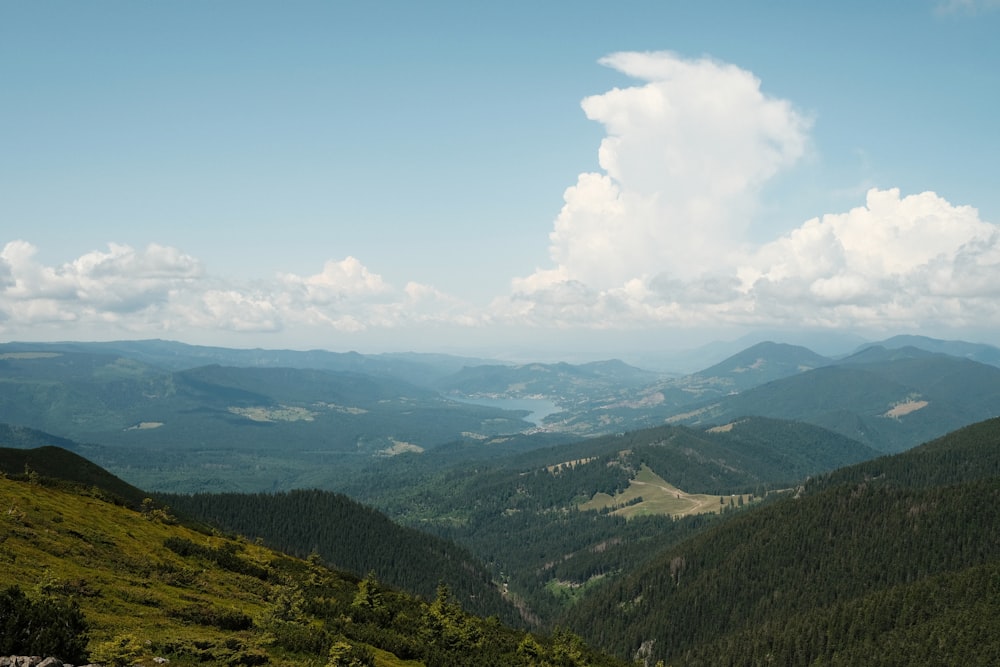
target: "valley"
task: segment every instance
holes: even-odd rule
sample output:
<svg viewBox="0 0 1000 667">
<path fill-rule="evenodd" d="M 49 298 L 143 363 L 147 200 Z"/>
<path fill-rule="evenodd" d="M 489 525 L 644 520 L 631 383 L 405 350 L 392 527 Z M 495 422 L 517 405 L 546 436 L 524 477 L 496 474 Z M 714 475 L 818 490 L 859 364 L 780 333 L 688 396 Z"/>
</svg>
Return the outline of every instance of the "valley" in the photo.
<svg viewBox="0 0 1000 667">
<path fill-rule="evenodd" d="M 131 611 L 133 628 L 159 627 L 148 644 L 177 662 L 259 660 L 276 664 L 321 664 L 338 641 L 376 665 L 517 664 L 715 664 L 750 655 L 749 663 L 822 664 L 914 664 L 918 653 L 945 663 L 990 664 L 998 597 L 989 595 L 1000 562 L 996 480 L 1000 479 L 1000 369 L 990 348 L 902 337 L 831 358 L 794 346 L 763 342 L 689 376 L 652 373 L 616 361 L 591 364 L 513 364 L 449 357 L 344 355 L 198 348 L 162 341 L 119 343 L 0 344 L 0 482 L 10 494 L 0 556 L 16 566 L 0 584 L 32 582 L 30 592 L 77 601 L 94 630 L 87 646 L 94 655 L 132 631 L 112 622 L 123 602 L 167 611 Z M 108 535 L 101 503 L 139 518 L 116 518 L 149 550 L 170 542 L 181 551 L 131 556 L 170 571 L 187 571 L 177 557 L 243 568 L 243 590 L 274 597 L 276 584 L 258 568 L 307 573 L 310 581 L 340 581 L 319 587 L 295 579 L 311 616 L 295 623 L 322 629 L 320 643 L 274 643 L 265 598 L 247 598 L 227 607 L 220 596 L 187 600 L 147 582 L 144 595 L 87 572 L 101 557 L 120 566 L 130 581 L 143 582 L 133 563 L 122 534 Z M 376 581 L 383 596 L 414 596 L 388 615 L 354 611 L 350 598 Z M 430 647 L 427 627 L 410 621 L 446 611 L 466 636 Z M 972 629 L 945 649 L 938 640 L 960 622 Z M 345 629 L 344 618 L 357 616 L 368 629 Z M 111 552 L 80 561 L 101 543 Z M 60 541 L 64 539 L 85 539 L 84 552 Z M 870 661 L 872 646 L 885 661 Z"/>
</svg>

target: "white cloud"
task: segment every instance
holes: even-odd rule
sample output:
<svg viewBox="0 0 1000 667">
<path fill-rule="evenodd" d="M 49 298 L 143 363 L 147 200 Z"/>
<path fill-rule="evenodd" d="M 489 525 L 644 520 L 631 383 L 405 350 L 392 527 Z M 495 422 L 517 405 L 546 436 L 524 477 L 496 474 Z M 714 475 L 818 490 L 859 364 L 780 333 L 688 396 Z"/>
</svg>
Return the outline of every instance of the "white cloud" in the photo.
<svg viewBox="0 0 1000 667">
<path fill-rule="evenodd" d="M 753 210 L 758 188 L 780 170 L 796 162 L 806 151 L 809 120 L 785 101 L 766 96 L 760 89 L 760 81 L 747 71 L 708 59 L 685 60 L 669 52 L 651 53 L 617 53 L 602 59 L 601 63 L 642 80 L 643 84 L 585 98 L 581 104 L 588 118 L 604 124 L 607 134 L 599 149 L 599 163 L 605 173 L 585 173 L 564 193 L 565 203 L 550 236 L 550 255 L 564 277 L 603 290 L 622 286 L 631 279 L 663 273 L 688 280 L 725 261 L 742 241 Z"/>
<path fill-rule="evenodd" d="M 757 248 L 747 243 L 744 233 L 759 189 L 769 179 L 798 160 L 807 151 L 809 121 L 788 103 L 762 94 L 759 80 L 743 69 L 709 60 L 685 60 L 668 53 L 619 53 L 601 61 L 644 83 L 584 99 L 583 111 L 606 127 L 598 158 L 605 173 L 585 173 L 565 192 L 565 205 L 555 221 L 549 249 L 554 265 L 513 281 L 511 294 L 493 301 L 495 320 L 557 326 L 619 327 L 682 326 L 855 327 L 869 329 L 1000 325 L 1000 231 L 969 206 L 956 206 L 932 192 L 901 197 L 899 190 L 868 190 L 864 207 L 816 218 Z"/>
<path fill-rule="evenodd" d="M 102 318 L 113 318 L 115 314 L 133 313 L 148 309 L 167 300 L 170 292 L 200 278 L 202 269 L 196 260 L 173 249 L 153 244 L 141 252 L 124 245 L 111 244 L 106 252 L 94 251 L 59 267 L 44 266 L 36 261 L 37 249 L 29 243 L 20 240 L 7 243 L 0 255 L 4 265 L 6 277 L 2 304 L 10 319 L 25 323 L 74 320 L 87 312 L 100 313 Z"/>
<path fill-rule="evenodd" d="M 965 206 L 954 206 L 931 191 L 901 198 L 898 190 L 872 190 L 868 192 L 866 205 L 842 214 L 831 214 L 805 222 L 800 228 L 758 249 L 739 270 L 745 291 L 752 297 L 757 314 L 785 314 L 793 307 L 801 318 L 838 326 L 916 325 L 942 316 L 966 318 L 964 303 L 971 299 L 1000 297 L 1000 235 L 996 226 L 980 220 L 975 209 Z"/>
<path fill-rule="evenodd" d="M 315 274 L 284 273 L 247 285 L 207 275 L 200 261 L 176 249 L 153 244 L 142 250 L 115 244 L 55 267 L 38 262 L 36 247 L 23 240 L 10 241 L 0 252 L 0 334 L 6 337 L 108 338 L 150 334 L 186 339 L 208 332 L 291 336 L 329 347 L 330 336 L 371 335 L 377 331 L 443 330 L 448 326 L 479 332 L 541 329 L 584 330 L 829 327 L 874 330 L 897 330 L 1000 327 L 1000 229 L 967 206 L 956 206 L 931 191 L 904 196 L 896 189 L 869 189 L 861 206 L 811 219 L 769 242 L 752 247 L 746 233 L 760 188 L 782 170 L 792 167 L 809 148 L 809 120 L 789 103 L 763 94 L 758 80 L 746 70 L 708 59 L 686 60 L 669 53 L 616 53 L 601 62 L 639 80 L 639 84 L 584 99 L 583 111 L 607 130 L 598 152 L 601 172 L 583 173 L 567 191 L 550 235 L 551 265 L 511 281 L 511 290 L 484 308 L 470 305 L 433 286 L 411 281 L 397 288 L 355 257 L 327 261 Z"/>
<path fill-rule="evenodd" d="M 219 277 L 206 276 L 199 262 L 179 250 L 154 244 L 143 251 L 112 243 L 106 252 L 93 251 L 55 268 L 36 261 L 37 249 L 26 241 L 11 241 L 0 251 L 0 334 L 17 335 L 25 332 L 63 338 L 157 335 L 183 337 L 195 332 L 237 332 L 245 334 L 270 334 L 292 330 L 310 333 L 318 341 L 331 334 L 364 332 L 376 328 L 390 329 L 424 323 L 481 324 L 466 304 L 433 287 L 412 282 L 397 290 L 354 257 L 327 261 L 318 273 L 307 275 L 286 273 L 249 285 L 232 284 Z"/>
<path fill-rule="evenodd" d="M 386 293 L 388 288 L 380 275 L 373 273 L 358 260 L 350 256 L 341 261 L 327 261 L 319 274 L 304 277 L 293 274 L 283 274 L 278 277 L 289 289 L 301 289 L 303 300 L 318 305 L 327 305 L 359 297 L 368 297 Z"/>
</svg>

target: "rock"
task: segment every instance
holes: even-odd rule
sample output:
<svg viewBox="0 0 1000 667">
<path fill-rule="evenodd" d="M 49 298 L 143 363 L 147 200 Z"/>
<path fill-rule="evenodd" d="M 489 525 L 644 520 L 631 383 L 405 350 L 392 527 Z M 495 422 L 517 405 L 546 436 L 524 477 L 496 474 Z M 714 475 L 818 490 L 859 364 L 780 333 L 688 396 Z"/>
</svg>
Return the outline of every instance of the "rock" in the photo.
<svg viewBox="0 0 1000 667">
<path fill-rule="evenodd" d="M 74 665 L 63 662 L 57 658 L 51 657 L 43 658 L 39 656 L 0 656 L 0 667 L 74 667 Z M 78 667 L 102 667 L 102 665 L 90 663 L 92 664 L 81 665 Z"/>
</svg>

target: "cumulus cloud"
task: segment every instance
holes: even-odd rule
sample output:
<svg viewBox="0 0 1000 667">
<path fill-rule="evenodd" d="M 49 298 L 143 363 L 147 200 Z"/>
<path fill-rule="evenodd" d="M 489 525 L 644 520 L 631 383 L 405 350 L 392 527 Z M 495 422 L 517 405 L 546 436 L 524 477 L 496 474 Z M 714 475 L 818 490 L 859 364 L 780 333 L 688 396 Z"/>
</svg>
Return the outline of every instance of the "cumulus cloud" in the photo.
<svg viewBox="0 0 1000 667">
<path fill-rule="evenodd" d="M 283 273 L 252 284 L 237 284 L 206 274 L 200 262 L 179 250 L 154 244 L 141 251 L 122 245 L 110 244 L 107 251 L 94 251 L 59 266 L 47 266 L 37 261 L 37 248 L 21 240 L 7 243 L 0 255 L 0 332 L 8 334 L 31 330 L 54 336 L 78 337 L 81 332 L 103 332 L 105 336 L 150 335 L 183 336 L 193 331 L 254 333 L 265 334 L 297 329 L 314 331 L 314 339 L 330 333 L 356 333 L 375 328 L 394 328 L 423 323 L 455 323 L 468 326 L 480 323 L 466 304 L 433 287 L 411 281 L 398 290 L 354 257 L 327 261 L 316 274 Z"/>
<path fill-rule="evenodd" d="M 782 171 L 793 167 L 810 148 L 810 119 L 789 102 L 765 94 L 754 74 L 729 64 L 662 53 L 615 53 L 600 62 L 638 80 L 636 84 L 583 99 L 583 112 L 607 131 L 597 151 L 600 171 L 584 173 L 567 189 L 549 238 L 551 265 L 512 280 L 510 292 L 475 307 L 434 286 L 411 281 L 396 287 L 354 256 L 328 260 L 314 273 L 281 273 L 247 285 L 208 275 L 199 260 L 177 249 L 154 244 L 140 250 L 116 243 L 55 267 L 38 262 L 36 247 L 21 239 L 8 242 L 0 252 L 0 334 L 77 338 L 99 332 L 108 337 L 147 334 L 185 338 L 194 330 L 268 334 L 310 331 L 312 341 L 327 341 L 327 336 L 436 325 L 509 331 L 514 327 L 601 329 L 795 326 L 909 330 L 925 327 L 1000 327 L 1000 230 L 968 206 L 956 205 L 933 192 L 904 194 L 895 189 L 871 189 L 855 209 L 813 217 L 767 243 L 750 244 L 747 234 L 760 188 Z"/>
<path fill-rule="evenodd" d="M 350 256 L 341 261 L 327 261 L 320 273 L 304 277 L 293 274 L 281 274 L 278 279 L 288 288 L 300 290 L 302 298 L 307 302 L 318 305 L 326 305 L 360 297 L 368 297 L 386 293 L 388 289 L 381 276 L 372 272 L 357 259 Z"/>
<path fill-rule="evenodd" d="M 581 103 L 587 117 L 604 125 L 607 134 L 597 153 L 603 173 L 585 173 L 564 193 L 565 204 L 550 236 L 550 254 L 562 276 L 599 289 L 619 288 L 631 279 L 666 272 L 677 278 L 691 278 L 730 256 L 744 239 L 759 187 L 780 170 L 793 164 L 806 152 L 810 120 L 786 102 L 763 94 L 759 80 L 744 69 L 707 59 L 686 60 L 669 52 L 651 53 L 616 53 L 600 62 L 643 82 L 639 85 L 588 97 Z"/>
<path fill-rule="evenodd" d="M 196 260 L 173 249 L 154 244 L 141 251 L 123 245 L 111 244 L 107 251 L 93 251 L 59 267 L 44 266 L 36 260 L 37 249 L 29 243 L 19 240 L 7 243 L 0 255 L 0 260 L 6 268 L 2 304 L 10 319 L 23 323 L 74 320 L 86 313 L 97 314 L 106 319 L 150 309 L 167 301 L 171 292 L 199 279 L 203 270 Z"/>
<path fill-rule="evenodd" d="M 969 324 L 968 318 L 983 316 L 982 308 L 1000 295 L 1000 228 L 979 219 L 978 211 L 968 206 L 955 206 L 931 191 L 902 197 L 898 189 L 882 190 L 869 190 L 865 205 L 841 214 L 830 214 L 808 221 L 790 233 L 758 249 L 739 270 L 742 284 L 758 316 L 777 317 L 794 310 L 799 317 L 832 326 L 869 325 L 917 325 L 940 318 L 957 318 L 956 324 Z M 989 306 L 993 318 L 997 310 Z"/>
<path fill-rule="evenodd" d="M 550 234 L 552 266 L 513 280 L 511 293 L 493 301 L 495 319 L 544 325 L 632 328 L 636 326 L 787 326 L 888 328 L 933 325 L 1000 325 L 997 298 L 1000 294 L 1000 231 L 970 207 L 954 205 L 932 192 L 902 196 L 897 189 L 871 189 L 862 207 L 809 220 L 775 240 L 756 247 L 746 242 L 746 232 L 760 187 L 782 170 L 790 167 L 808 151 L 810 120 L 786 101 L 764 95 L 758 79 L 744 69 L 707 59 L 687 60 L 670 53 L 618 53 L 601 62 L 641 81 L 637 85 L 586 98 L 582 106 L 588 117 L 603 124 L 607 134 L 597 153 L 604 173 L 584 173 L 564 194 L 565 203 Z"/>
</svg>

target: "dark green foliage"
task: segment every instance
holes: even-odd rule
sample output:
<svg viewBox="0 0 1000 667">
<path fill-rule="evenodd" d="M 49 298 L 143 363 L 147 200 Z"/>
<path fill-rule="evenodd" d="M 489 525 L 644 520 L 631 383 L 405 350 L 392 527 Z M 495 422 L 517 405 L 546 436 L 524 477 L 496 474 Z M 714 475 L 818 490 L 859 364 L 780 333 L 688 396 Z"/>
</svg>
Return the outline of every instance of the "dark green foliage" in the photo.
<svg viewBox="0 0 1000 667">
<path fill-rule="evenodd" d="M 137 508 L 147 494 L 110 473 L 80 455 L 68 450 L 76 445 L 70 441 L 64 441 L 60 446 L 50 445 L 38 446 L 30 449 L 12 448 L 4 446 L 10 444 L 26 444 L 47 441 L 47 434 L 0 423 L 0 472 L 10 475 L 22 474 L 26 466 L 39 475 L 54 481 L 59 480 L 88 488 L 99 488 L 108 498 Z M 25 437 L 25 432 L 30 432 L 30 436 Z"/>
<path fill-rule="evenodd" d="M 225 609 L 203 605 L 196 605 L 180 610 L 176 615 L 183 620 L 201 625 L 210 626 L 229 631 L 241 631 L 250 629 L 254 624 L 251 618 L 237 610 Z"/>
<path fill-rule="evenodd" d="M 375 662 L 373 653 L 365 647 L 352 644 L 346 641 L 335 641 L 331 646 L 329 650 L 329 660 L 326 667 L 374 667 Z"/>
<path fill-rule="evenodd" d="M 840 484 L 877 480 L 895 485 L 922 488 L 944 485 L 948 485 L 1000 476 L 1000 419 L 991 419 L 956 430 L 942 437 L 910 450 L 904 456 L 885 456 L 817 477 L 810 482 L 810 488 L 818 489 Z"/>
<path fill-rule="evenodd" d="M 666 516 L 650 516 L 628 521 L 609 513 L 581 512 L 576 507 L 600 491 L 612 495 L 624 489 L 643 463 L 686 491 L 700 493 L 758 493 L 795 484 L 804 477 L 875 456 L 877 452 L 837 434 L 810 425 L 758 418 L 741 419 L 728 433 L 708 433 L 684 427 L 666 426 L 530 451 L 490 462 L 429 468 L 419 460 L 392 462 L 357 478 L 346 491 L 375 504 L 399 520 L 462 544 L 493 568 L 494 575 L 527 603 L 534 621 L 555 622 L 572 601 L 589 594 L 590 588 L 626 574 L 660 551 L 694 534 L 718 517 L 692 517 L 676 521 Z M 553 594 L 551 582 L 566 582 L 562 590 L 573 595 Z"/>
<path fill-rule="evenodd" d="M 186 557 L 198 557 L 216 564 L 223 569 L 264 580 L 268 580 L 269 574 L 267 569 L 240 557 L 238 544 L 234 542 L 228 542 L 217 548 L 199 545 L 185 538 L 169 537 L 164 542 L 164 546 L 179 555 Z"/>
<path fill-rule="evenodd" d="M 636 572 L 589 597 L 569 611 L 571 626 L 625 658 L 645 645 L 652 657 L 680 665 L 753 664 L 912 664 L 915 656 L 924 656 L 929 664 L 987 664 L 1000 650 L 996 619 L 1000 612 L 1000 478 L 996 473 L 1000 456 L 1000 420 L 992 420 L 962 430 L 903 455 L 861 464 L 811 482 L 796 495 L 734 517 L 663 553 Z"/>
<path fill-rule="evenodd" d="M 273 635 L 275 644 L 290 652 L 319 655 L 323 655 L 328 652 L 332 641 L 328 632 L 315 628 L 317 627 L 291 622 L 275 622 L 268 625 L 267 630 Z"/>
<path fill-rule="evenodd" d="M 336 493 L 314 490 L 272 494 L 203 494 L 162 497 L 171 505 L 191 516 L 252 538 L 261 537 L 271 546 L 302 557 L 315 553 L 327 564 L 359 574 L 374 571 L 383 582 L 431 598 L 439 581 L 446 581 L 466 609 L 485 615 L 497 615 L 507 622 L 518 623 L 517 613 L 511 605 L 503 601 L 487 570 L 467 551 L 441 539 L 413 529 L 400 527 L 378 512 Z M 171 544 L 167 548 L 186 550 L 192 554 L 217 559 L 223 555 L 197 553 L 198 545 Z"/>
<path fill-rule="evenodd" d="M 74 602 L 47 597 L 32 601 L 15 584 L 0 593 L 0 655 L 31 655 L 54 656 L 66 661 L 76 663 L 86 662 L 87 625 L 79 608 Z"/>
</svg>

